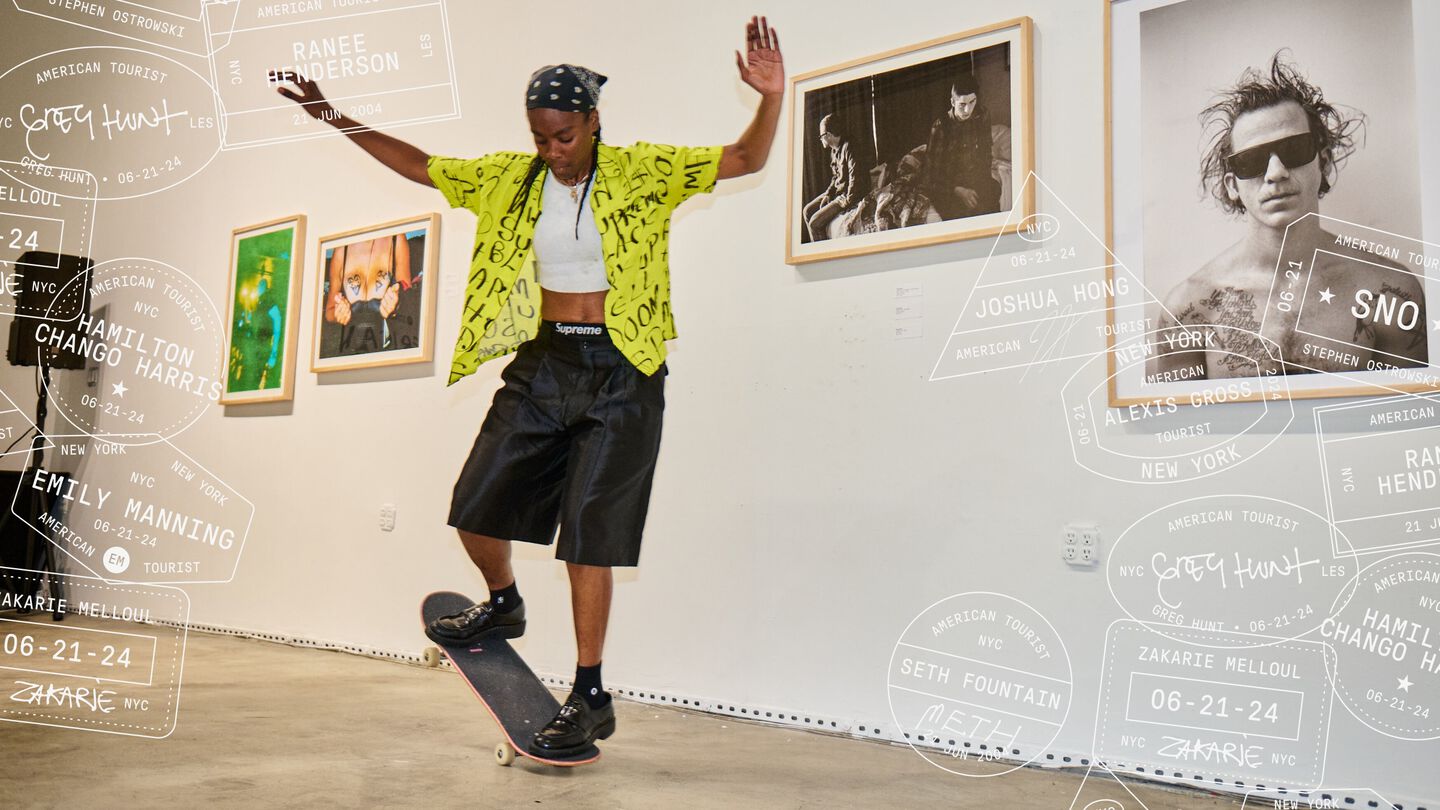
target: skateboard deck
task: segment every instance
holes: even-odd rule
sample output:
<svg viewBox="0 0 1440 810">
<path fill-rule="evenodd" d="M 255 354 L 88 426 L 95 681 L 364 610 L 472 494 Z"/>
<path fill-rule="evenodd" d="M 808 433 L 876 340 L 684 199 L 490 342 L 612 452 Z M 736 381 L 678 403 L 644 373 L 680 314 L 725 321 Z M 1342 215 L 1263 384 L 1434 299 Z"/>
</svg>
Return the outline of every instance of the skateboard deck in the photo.
<svg viewBox="0 0 1440 810">
<path fill-rule="evenodd" d="M 600 757 L 600 750 L 593 745 L 574 755 L 564 758 L 546 758 L 529 753 L 529 741 L 559 712 L 560 704 L 523 660 L 506 639 L 494 638 L 458 646 L 436 645 L 461 675 L 501 729 L 507 741 L 496 748 L 496 756 L 501 765 L 509 765 L 516 754 L 550 765 L 571 766 L 593 762 Z M 435 592 L 427 596 L 422 603 L 422 622 L 426 624 L 440 617 L 457 613 L 475 604 L 474 600 L 454 592 Z"/>
</svg>

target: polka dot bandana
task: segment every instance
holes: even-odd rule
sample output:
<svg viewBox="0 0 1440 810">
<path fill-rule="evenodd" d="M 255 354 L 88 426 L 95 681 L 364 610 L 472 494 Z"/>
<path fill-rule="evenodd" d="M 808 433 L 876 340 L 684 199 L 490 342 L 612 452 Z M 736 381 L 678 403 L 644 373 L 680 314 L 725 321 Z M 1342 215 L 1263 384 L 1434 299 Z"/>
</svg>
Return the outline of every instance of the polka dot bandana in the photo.
<svg viewBox="0 0 1440 810">
<path fill-rule="evenodd" d="M 526 109 L 546 108 L 567 111 L 587 112 L 597 107 L 601 86 L 607 81 L 607 77 L 583 67 L 569 64 L 546 66 L 536 71 L 530 78 L 526 92 Z"/>
</svg>

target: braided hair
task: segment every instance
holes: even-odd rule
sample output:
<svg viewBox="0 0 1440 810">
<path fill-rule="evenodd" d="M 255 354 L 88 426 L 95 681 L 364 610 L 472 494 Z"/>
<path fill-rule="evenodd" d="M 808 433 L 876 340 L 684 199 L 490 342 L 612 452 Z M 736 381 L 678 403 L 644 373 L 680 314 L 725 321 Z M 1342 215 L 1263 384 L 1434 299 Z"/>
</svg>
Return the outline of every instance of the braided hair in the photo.
<svg viewBox="0 0 1440 810">
<path fill-rule="evenodd" d="M 524 211 L 531 191 L 536 180 L 545 167 L 544 159 L 538 153 L 532 160 L 528 168 L 527 173 L 509 207 L 509 212 Z M 597 127 L 593 136 L 591 152 L 591 166 L 585 182 L 580 204 L 577 208 L 575 228 L 575 236 L 578 240 L 578 230 L 584 206 L 584 201 L 588 198 L 598 166 L 598 150 L 601 140 L 601 129 Z"/>
</svg>

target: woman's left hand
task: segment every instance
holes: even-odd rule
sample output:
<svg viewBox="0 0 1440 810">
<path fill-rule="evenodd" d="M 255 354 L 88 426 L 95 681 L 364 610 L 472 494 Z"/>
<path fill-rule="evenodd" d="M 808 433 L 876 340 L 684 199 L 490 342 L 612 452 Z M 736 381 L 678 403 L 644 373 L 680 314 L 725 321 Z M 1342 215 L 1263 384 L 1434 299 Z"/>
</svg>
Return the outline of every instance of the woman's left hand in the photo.
<svg viewBox="0 0 1440 810">
<path fill-rule="evenodd" d="M 743 56 L 736 51 L 736 61 L 742 81 L 763 95 L 783 94 L 785 87 L 784 66 L 777 31 L 769 26 L 765 17 L 753 17 L 747 25 L 747 53 Z"/>
</svg>

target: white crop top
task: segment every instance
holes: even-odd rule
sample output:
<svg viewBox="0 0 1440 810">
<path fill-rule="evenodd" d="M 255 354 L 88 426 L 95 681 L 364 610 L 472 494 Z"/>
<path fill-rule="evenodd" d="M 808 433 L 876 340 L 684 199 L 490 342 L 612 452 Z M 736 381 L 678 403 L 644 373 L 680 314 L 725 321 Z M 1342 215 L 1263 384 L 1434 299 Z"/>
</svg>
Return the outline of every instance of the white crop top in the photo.
<svg viewBox="0 0 1440 810">
<path fill-rule="evenodd" d="M 534 246 L 538 284 L 543 288 L 558 292 L 576 293 L 605 291 L 609 289 L 600 235 L 586 194 L 578 201 L 572 200 L 570 188 L 558 181 L 551 172 L 546 172 L 542 193 L 542 209 L 535 229 Z M 577 191 L 585 190 L 583 182 Z M 579 217 L 577 238 L 577 207 Z"/>
</svg>

